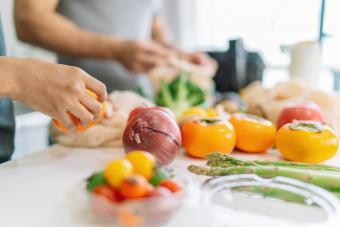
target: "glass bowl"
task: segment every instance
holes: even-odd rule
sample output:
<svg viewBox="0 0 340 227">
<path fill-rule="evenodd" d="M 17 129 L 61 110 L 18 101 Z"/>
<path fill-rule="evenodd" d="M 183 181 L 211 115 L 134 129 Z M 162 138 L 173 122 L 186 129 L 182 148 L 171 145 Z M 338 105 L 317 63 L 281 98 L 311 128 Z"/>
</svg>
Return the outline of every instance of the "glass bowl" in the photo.
<svg viewBox="0 0 340 227">
<path fill-rule="evenodd" d="M 203 186 L 202 200 L 201 202 L 202 206 L 209 205 L 216 210 L 212 218 L 215 222 L 211 226 L 249 226 L 249 219 L 252 226 L 272 226 L 275 222 L 275 226 L 305 226 L 337 226 L 340 222 L 340 211 L 339 200 L 331 193 L 319 187 L 293 179 L 282 177 L 278 177 L 271 179 L 265 179 L 252 174 L 243 174 L 218 177 L 206 180 Z"/>
<path fill-rule="evenodd" d="M 192 189 L 193 184 L 189 176 L 178 170 L 170 169 L 173 175 L 173 179 L 183 185 L 183 190 L 179 192 L 173 193 L 169 196 L 165 197 L 153 197 L 134 200 L 127 200 L 120 203 L 114 204 L 105 198 L 94 194 L 90 194 L 90 201 L 92 210 L 100 223 L 107 224 L 111 226 L 142 227 L 146 227 L 160 226 L 164 224 L 181 208 L 185 201 L 189 196 Z"/>
</svg>

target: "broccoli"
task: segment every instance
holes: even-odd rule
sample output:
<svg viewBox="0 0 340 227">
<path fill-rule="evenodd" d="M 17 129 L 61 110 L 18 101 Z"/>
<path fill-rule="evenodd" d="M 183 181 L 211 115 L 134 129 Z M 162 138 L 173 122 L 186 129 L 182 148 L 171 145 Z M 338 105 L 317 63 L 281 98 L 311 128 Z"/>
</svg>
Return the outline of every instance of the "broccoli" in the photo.
<svg viewBox="0 0 340 227">
<path fill-rule="evenodd" d="M 205 95 L 201 88 L 196 85 L 190 81 L 187 74 L 182 72 L 177 78 L 170 83 L 162 82 L 160 90 L 155 99 L 156 104 L 160 106 L 168 107 L 174 112 L 177 117 L 184 111 L 190 107 L 199 105 L 205 102 Z"/>
</svg>

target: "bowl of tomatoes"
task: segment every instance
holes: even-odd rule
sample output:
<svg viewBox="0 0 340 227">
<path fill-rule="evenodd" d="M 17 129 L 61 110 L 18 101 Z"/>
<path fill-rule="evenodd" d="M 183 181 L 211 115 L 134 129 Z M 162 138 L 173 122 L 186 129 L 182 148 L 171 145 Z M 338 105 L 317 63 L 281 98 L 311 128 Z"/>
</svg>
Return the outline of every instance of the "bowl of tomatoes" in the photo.
<svg viewBox="0 0 340 227">
<path fill-rule="evenodd" d="M 104 170 L 92 174 L 87 180 L 87 190 L 90 196 L 90 202 L 92 210 L 100 222 L 112 224 L 119 226 L 135 227 L 144 226 L 159 226 L 167 222 L 183 204 L 183 200 L 187 192 L 186 187 L 190 180 L 178 170 L 173 169 L 169 169 L 156 165 L 156 161 L 153 155 L 144 151 L 133 151 L 128 153 L 124 159 L 111 160 Z"/>
</svg>

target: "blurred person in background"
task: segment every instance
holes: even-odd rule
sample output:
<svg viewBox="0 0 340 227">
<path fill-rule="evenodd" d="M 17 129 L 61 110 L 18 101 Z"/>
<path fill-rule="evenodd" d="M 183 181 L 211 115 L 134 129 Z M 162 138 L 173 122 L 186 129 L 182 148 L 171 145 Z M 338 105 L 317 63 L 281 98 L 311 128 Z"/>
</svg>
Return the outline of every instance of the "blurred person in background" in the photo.
<svg viewBox="0 0 340 227">
<path fill-rule="evenodd" d="M 63 65 L 54 64 L 36 60 L 27 60 L 5 57 L 5 46 L 0 17 L 0 115 L 0 163 L 10 160 L 12 154 L 14 150 L 14 143 L 15 125 L 13 109 L 13 105 L 11 99 L 20 101 L 32 108 L 48 115 L 61 121 L 69 130 L 73 131 L 76 127 L 69 116 L 70 112 L 79 118 L 83 124 L 84 124 L 99 116 L 101 105 L 100 101 L 104 101 L 107 95 L 105 85 L 92 77 L 79 68 Z M 86 88 L 93 91 L 99 96 L 99 101 L 96 100 L 87 93 Z"/>
<path fill-rule="evenodd" d="M 144 75 L 151 69 L 156 66 L 169 63 L 170 59 L 175 56 L 193 63 L 201 65 L 209 65 L 214 64 L 213 59 L 202 53 L 186 53 L 173 47 L 167 35 L 166 29 L 159 15 L 159 11 L 162 3 L 160 0 L 33 0 L 15 0 L 15 18 L 17 34 L 20 40 L 48 49 L 57 53 L 59 63 L 80 67 L 106 84 L 108 91 L 132 89 L 139 87 L 148 87 L 148 80 Z"/>
</svg>

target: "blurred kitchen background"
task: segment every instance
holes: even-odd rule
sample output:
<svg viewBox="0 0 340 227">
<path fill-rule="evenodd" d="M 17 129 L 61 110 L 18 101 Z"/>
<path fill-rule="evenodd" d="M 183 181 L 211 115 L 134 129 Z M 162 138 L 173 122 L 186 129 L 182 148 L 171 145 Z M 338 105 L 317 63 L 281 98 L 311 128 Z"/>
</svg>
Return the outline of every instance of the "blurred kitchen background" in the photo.
<svg viewBox="0 0 340 227">
<path fill-rule="evenodd" d="M 340 21 L 339 17 L 340 9 L 340 0 L 164 0 L 163 15 L 170 31 L 173 41 L 177 46 L 187 50 L 199 50 L 206 51 L 219 59 L 228 59 L 228 51 L 233 53 L 233 62 L 236 66 L 231 71 L 237 76 L 239 70 L 237 67 L 238 63 L 244 61 L 244 54 L 252 53 L 253 61 L 251 73 L 260 74 L 251 79 L 260 78 L 265 86 L 271 86 L 278 82 L 288 80 L 290 75 L 294 73 L 323 90 L 330 91 L 339 89 L 340 71 Z M 17 136 L 14 158 L 19 157 L 44 148 L 48 145 L 48 126 L 50 119 L 42 114 L 31 111 L 16 102 Z M 0 6 L 4 24 L 8 55 L 18 57 L 35 57 L 50 61 L 55 61 L 55 55 L 44 50 L 20 42 L 16 37 L 13 21 L 13 0 L 0 0 Z M 227 87 L 220 87 L 219 89 L 232 89 L 237 90 L 238 86 L 242 86 L 242 82 L 238 84 L 229 81 Z M 320 80 L 313 79 L 313 75 L 317 76 L 320 65 Z M 303 73 L 308 72 L 309 77 L 303 78 Z M 304 64 L 309 64 L 310 68 L 304 68 Z M 229 44 L 229 40 L 234 40 Z"/>
</svg>

